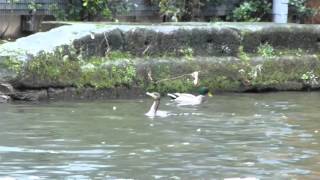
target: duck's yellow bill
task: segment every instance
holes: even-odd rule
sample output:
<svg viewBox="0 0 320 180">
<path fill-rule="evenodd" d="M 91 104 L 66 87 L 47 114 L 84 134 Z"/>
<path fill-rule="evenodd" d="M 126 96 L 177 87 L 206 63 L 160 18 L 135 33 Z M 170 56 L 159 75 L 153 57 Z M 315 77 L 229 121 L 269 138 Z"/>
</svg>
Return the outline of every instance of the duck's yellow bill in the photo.
<svg viewBox="0 0 320 180">
<path fill-rule="evenodd" d="M 212 97 L 213 95 L 210 91 L 208 94 L 209 97 Z"/>
</svg>

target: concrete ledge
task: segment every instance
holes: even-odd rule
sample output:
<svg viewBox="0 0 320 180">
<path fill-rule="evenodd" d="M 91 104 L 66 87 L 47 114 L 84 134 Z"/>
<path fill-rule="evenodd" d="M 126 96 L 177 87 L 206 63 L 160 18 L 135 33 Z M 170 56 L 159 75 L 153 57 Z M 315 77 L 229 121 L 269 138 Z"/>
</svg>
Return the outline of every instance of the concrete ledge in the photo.
<svg viewBox="0 0 320 180">
<path fill-rule="evenodd" d="M 244 51 L 248 53 L 256 52 L 260 44 L 268 43 L 276 49 L 300 49 L 311 52 L 316 52 L 320 50 L 320 26 L 314 25 L 304 25 L 292 24 L 278 25 L 270 23 L 257 23 L 253 24 L 243 23 L 179 23 L 149 24 L 128 24 L 106 23 L 93 24 L 87 23 L 69 23 L 70 25 L 55 28 L 47 32 L 43 32 L 19 39 L 15 42 L 5 44 L 0 46 L 0 56 L 20 54 L 37 55 L 40 51 L 51 52 L 60 46 L 66 46 L 75 48 L 77 53 L 85 57 L 105 55 L 107 51 L 119 50 L 128 52 L 137 56 L 170 54 L 179 56 L 188 49 L 192 50 L 193 55 L 210 56 L 236 56 L 240 47 L 244 47 Z M 60 25 L 64 23 L 57 23 Z"/>
</svg>

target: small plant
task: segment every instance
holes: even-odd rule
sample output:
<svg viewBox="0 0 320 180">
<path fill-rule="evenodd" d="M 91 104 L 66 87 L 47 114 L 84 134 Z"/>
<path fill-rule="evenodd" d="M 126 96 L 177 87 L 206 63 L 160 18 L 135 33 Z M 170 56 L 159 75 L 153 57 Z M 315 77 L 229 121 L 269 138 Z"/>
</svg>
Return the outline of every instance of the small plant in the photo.
<svg viewBox="0 0 320 180">
<path fill-rule="evenodd" d="M 243 46 L 239 46 L 238 55 L 239 59 L 246 63 L 248 63 L 250 59 L 247 53 L 245 52 L 244 51 Z"/>
<path fill-rule="evenodd" d="M 309 71 L 305 73 L 301 76 L 301 78 L 304 84 L 311 86 L 311 87 L 315 86 L 319 84 L 318 78 L 314 73 L 313 71 Z"/>
<path fill-rule="evenodd" d="M 305 21 L 306 17 L 311 17 L 319 13 L 319 9 L 313 8 L 307 6 L 308 0 L 289 0 L 289 14 L 290 18 L 294 20 L 296 22 L 301 22 L 303 23 Z"/>
<path fill-rule="evenodd" d="M 301 57 L 303 53 L 303 50 L 300 48 L 299 47 L 295 53 L 296 56 Z"/>
<path fill-rule="evenodd" d="M 271 12 L 271 7 L 272 7 L 271 3 L 267 1 L 254 0 L 250 0 L 248 1 L 244 1 L 239 7 L 234 10 L 230 18 L 231 19 L 235 21 L 248 21 L 252 22 L 257 21 L 261 21 L 262 18 L 267 14 Z"/>
<path fill-rule="evenodd" d="M 265 57 L 270 58 L 275 57 L 276 53 L 275 54 L 275 50 L 268 42 L 264 44 L 260 44 L 260 46 L 258 48 L 258 54 L 262 56 L 263 57 Z"/>
<path fill-rule="evenodd" d="M 222 45 L 221 47 L 222 53 L 226 54 L 230 54 L 232 50 L 230 49 L 231 48 L 226 45 Z"/>
<path fill-rule="evenodd" d="M 249 77 L 254 80 L 257 79 L 258 75 L 261 75 L 263 67 L 263 65 L 261 64 L 257 65 L 253 67 L 252 66 L 251 72 L 248 73 Z"/>
<path fill-rule="evenodd" d="M 214 22 L 212 23 L 217 22 L 222 22 L 223 20 L 219 17 L 214 17 L 210 19 L 210 22 Z"/>
<path fill-rule="evenodd" d="M 187 48 L 180 49 L 179 52 L 179 53 L 187 59 L 189 60 L 193 59 L 194 53 L 193 49 L 189 47 L 185 47 Z"/>
<path fill-rule="evenodd" d="M 28 7 L 28 9 L 34 11 L 35 12 L 42 7 L 42 4 L 38 3 L 34 0 L 31 0 L 31 2 L 29 2 Z"/>
</svg>

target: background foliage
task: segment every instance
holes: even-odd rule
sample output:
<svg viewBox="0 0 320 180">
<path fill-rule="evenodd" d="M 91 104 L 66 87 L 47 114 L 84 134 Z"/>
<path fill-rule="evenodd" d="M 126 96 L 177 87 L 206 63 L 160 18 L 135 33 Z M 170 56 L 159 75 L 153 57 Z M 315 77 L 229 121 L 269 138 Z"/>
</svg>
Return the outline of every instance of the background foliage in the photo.
<svg viewBox="0 0 320 180">
<path fill-rule="evenodd" d="M 260 21 L 264 19 L 267 19 L 269 14 L 271 14 L 272 10 L 272 0 L 247 0 L 249 1 L 245 1 L 240 4 L 239 7 L 235 8 L 232 13 L 229 17 L 230 20 L 235 21 Z"/>
<path fill-rule="evenodd" d="M 66 8 L 64 9 L 59 9 L 56 4 L 51 5 L 51 10 L 56 13 L 55 14 L 56 19 L 61 20 L 74 20 L 79 21 L 77 20 L 93 21 L 102 19 L 113 20 L 117 13 L 121 13 L 125 11 L 129 11 L 131 8 L 133 4 L 129 1 L 123 0 L 67 0 L 66 4 L 65 2 Z"/>
<path fill-rule="evenodd" d="M 102 19 L 115 20 L 117 14 L 129 11 L 135 6 L 134 1 L 126 0 L 67 0 L 66 4 L 67 8 L 63 10 L 58 9 L 54 4 L 51 9 L 55 10 L 56 18 L 60 20 L 88 20 L 90 21 Z M 159 12 L 164 21 L 193 21 L 197 14 L 205 5 L 218 6 L 218 5 L 230 3 L 228 0 L 144 0 L 145 3 L 159 8 Z M 237 6 L 229 13 L 227 20 L 230 21 L 271 21 L 272 17 L 272 0 L 241 0 Z M 303 22 L 305 18 L 316 14 L 318 10 L 306 7 L 307 0 L 289 0 L 289 18 L 297 22 Z"/>
</svg>

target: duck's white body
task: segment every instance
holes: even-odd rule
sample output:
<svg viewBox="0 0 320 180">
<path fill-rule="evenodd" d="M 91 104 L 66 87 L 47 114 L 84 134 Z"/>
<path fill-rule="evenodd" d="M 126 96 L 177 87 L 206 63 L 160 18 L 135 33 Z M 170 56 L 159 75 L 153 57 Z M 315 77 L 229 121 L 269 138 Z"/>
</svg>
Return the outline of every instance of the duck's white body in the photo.
<svg viewBox="0 0 320 180">
<path fill-rule="evenodd" d="M 206 96 L 202 95 L 196 95 L 185 93 L 172 93 L 174 94 L 169 94 L 167 95 L 173 99 L 173 101 L 174 101 L 178 103 L 178 105 L 196 105 L 200 104 L 204 102 L 206 98 Z"/>
</svg>

